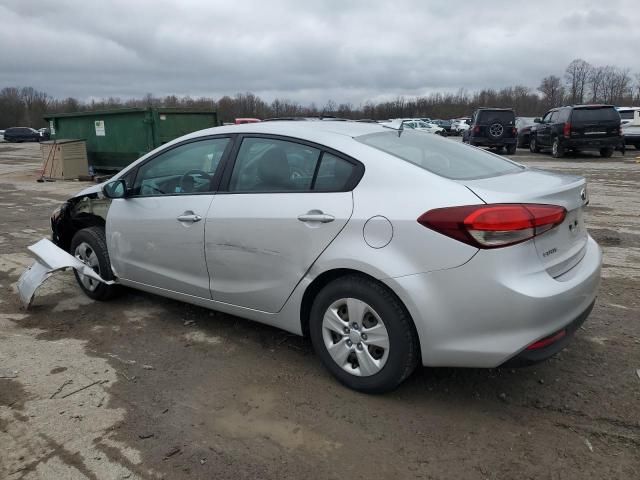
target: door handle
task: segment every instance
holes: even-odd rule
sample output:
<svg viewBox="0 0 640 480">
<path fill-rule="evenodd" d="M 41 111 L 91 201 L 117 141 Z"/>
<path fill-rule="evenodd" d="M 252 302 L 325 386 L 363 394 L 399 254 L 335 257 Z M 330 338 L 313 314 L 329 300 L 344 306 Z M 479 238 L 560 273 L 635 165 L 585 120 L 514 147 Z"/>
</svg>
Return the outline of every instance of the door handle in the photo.
<svg viewBox="0 0 640 480">
<path fill-rule="evenodd" d="M 178 222 L 184 222 L 193 223 L 198 222 L 202 220 L 201 216 L 196 214 L 190 213 L 185 212 L 185 213 L 177 217 Z"/>
<path fill-rule="evenodd" d="M 297 217 L 299 221 L 304 222 L 311 222 L 328 223 L 334 221 L 335 217 L 331 215 L 325 214 L 319 211 L 311 211 L 306 214 L 300 215 Z"/>
</svg>

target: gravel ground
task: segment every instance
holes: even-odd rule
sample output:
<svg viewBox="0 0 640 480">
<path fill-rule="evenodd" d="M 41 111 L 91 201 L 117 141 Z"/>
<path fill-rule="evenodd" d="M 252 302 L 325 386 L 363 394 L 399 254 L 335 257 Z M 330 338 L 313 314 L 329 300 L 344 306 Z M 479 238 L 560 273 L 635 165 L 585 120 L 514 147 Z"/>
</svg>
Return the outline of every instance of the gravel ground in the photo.
<svg viewBox="0 0 640 480">
<path fill-rule="evenodd" d="M 205 479 L 358 478 L 547 478 L 551 479 L 640 478 L 640 231 L 640 163 L 625 163 L 619 153 L 609 160 L 586 154 L 560 160 L 519 150 L 516 160 L 531 166 L 587 176 L 592 201 L 587 213 L 588 228 L 605 250 L 602 289 L 592 315 L 566 350 L 544 364 L 524 369 L 420 369 L 394 393 L 371 397 L 344 389 L 325 372 L 306 341 L 266 326 L 131 290 L 111 303 L 94 303 L 82 294 L 70 272 L 56 275 L 42 287 L 30 311 L 21 310 L 14 286 L 18 277 L 31 260 L 25 247 L 49 234 L 48 219 L 53 208 L 84 185 L 78 182 L 35 183 L 40 154 L 37 144 L 0 145 L 0 454 L 0 479 L 201 478 Z M 631 149 L 626 160 L 640 154 Z"/>
</svg>

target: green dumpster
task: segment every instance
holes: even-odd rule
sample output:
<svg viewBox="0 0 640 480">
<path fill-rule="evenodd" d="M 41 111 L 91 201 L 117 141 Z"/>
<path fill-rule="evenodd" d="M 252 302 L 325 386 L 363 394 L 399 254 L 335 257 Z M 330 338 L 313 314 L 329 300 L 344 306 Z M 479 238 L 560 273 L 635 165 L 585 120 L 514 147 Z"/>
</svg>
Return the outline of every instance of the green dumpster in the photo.
<svg viewBox="0 0 640 480">
<path fill-rule="evenodd" d="M 144 154 L 165 143 L 186 134 L 218 125 L 217 113 L 213 111 L 167 108 L 127 108 L 104 111 L 91 111 L 61 114 L 49 114 L 44 117 L 49 123 L 52 139 L 66 139 L 70 138 L 81 139 L 86 142 L 88 163 L 96 170 L 120 170 Z"/>
</svg>

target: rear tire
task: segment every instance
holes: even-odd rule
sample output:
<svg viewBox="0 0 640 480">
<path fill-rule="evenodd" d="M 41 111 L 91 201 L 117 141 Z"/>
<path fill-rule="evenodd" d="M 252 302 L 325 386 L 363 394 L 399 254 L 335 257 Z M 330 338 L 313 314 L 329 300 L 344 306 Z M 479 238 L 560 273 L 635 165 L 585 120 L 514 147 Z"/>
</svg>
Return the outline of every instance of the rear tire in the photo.
<svg viewBox="0 0 640 480">
<path fill-rule="evenodd" d="M 356 275 L 349 275 L 333 281 L 323 288 L 316 297 L 311 308 L 309 326 L 311 339 L 314 349 L 324 365 L 340 382 L 352 389 L 367 393 L 381 393 L 393 390 L 413 372 L 419 361 L 419 342 L 412 319 L 398 298 L 383 285 L 371 279 Z"/>
<path fill-rule="evenodd" d="M 601 148 L 600 151 L 600 156 L 605 158 L 609 158 L 613 155 L 614 151 L 614 149 L 609 147 L 610 148 Z"/>
<path fill-rule="evenodd" d="M 517 146 L 516 144 L 510 144 L 506 146 L 506 152 L 508 155 L 512 155 L 516 154 Z"/>
<path fill-rule="evenodd" d="M 564 149 L 560 143 L 559 137 L 555 137 L 553 141 L 552 146 L 552 156 L 555 158 L 562 158 L 564 155 Z"/>
<path fill-rule="evenodd" d="M 104 280 L 114 280 L 115 278 L 111 269 L 109 256 L 106 243 L 105 233 L 102 227 L 95 226 L 79 230 L 73 237 L 71 244 L 70 253 L 93 268 Z M 111 299 L 119 293 L 120 289 L 118 285 L 107 285 L 101 282 L 91 279 L 80 274 L 74 269 L 74 274 L 79 285 L 86 295 L 95 300 L 104 301 Z"/>
</svg>

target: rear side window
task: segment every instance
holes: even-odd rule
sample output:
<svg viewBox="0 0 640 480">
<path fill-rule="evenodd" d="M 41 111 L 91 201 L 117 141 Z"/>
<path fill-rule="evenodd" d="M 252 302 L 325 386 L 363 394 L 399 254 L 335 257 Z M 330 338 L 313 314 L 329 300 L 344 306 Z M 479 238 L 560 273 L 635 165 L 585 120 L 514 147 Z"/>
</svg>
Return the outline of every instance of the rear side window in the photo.
<svg viewBox="0 0 640 480">
<path fill-rule="evenodd" d="M 578 108 L 574 109 L 571 118 L 572 122 L 587 122 L 610 121 L 620 121 L 620 116 L 616 110 L 612 107 L 604 107 L 602 108 Z"/>
<path fill-rule="evenodd" d="M 229 191 L 236 192 L 269 192 L 310 191 L 317 163 L 320 156 L 320 150 L 304 145 L 291 142 L 267 138 L 245 138 L 242 143 L 236 159 L 229 186 Z"/>
<path fill-rule="evenodd" d="M 313 189 L 316 191 L 340 191 L 345 190 L 354 172 L 355 166 L 343 159 L 328 153 L 324 153 L 318 171 Z"/>
<path fill-rule="evenodd" d="M 365 135 L 354 138 L 359 142 L 411 163 L 440 176 L 456 180 L 464 180 L 490 177 L 519 172 L 525 168 L 498 156 L 481 150 L 440 138 L 429 133 L 417 131 L 404 131 L 399 137 L 397 132 L 390 131 Z"/>
<path fill-rule="evenodd" d="M 515 116 L 513 112 L 509 111 L 486 111 L 482 110 L 478 112 L 477 122 L 484 123 L 492 123 L 495 121 L 505 124 L 510 125 L 514 125 L 515 121 Z"/>
</svg>

